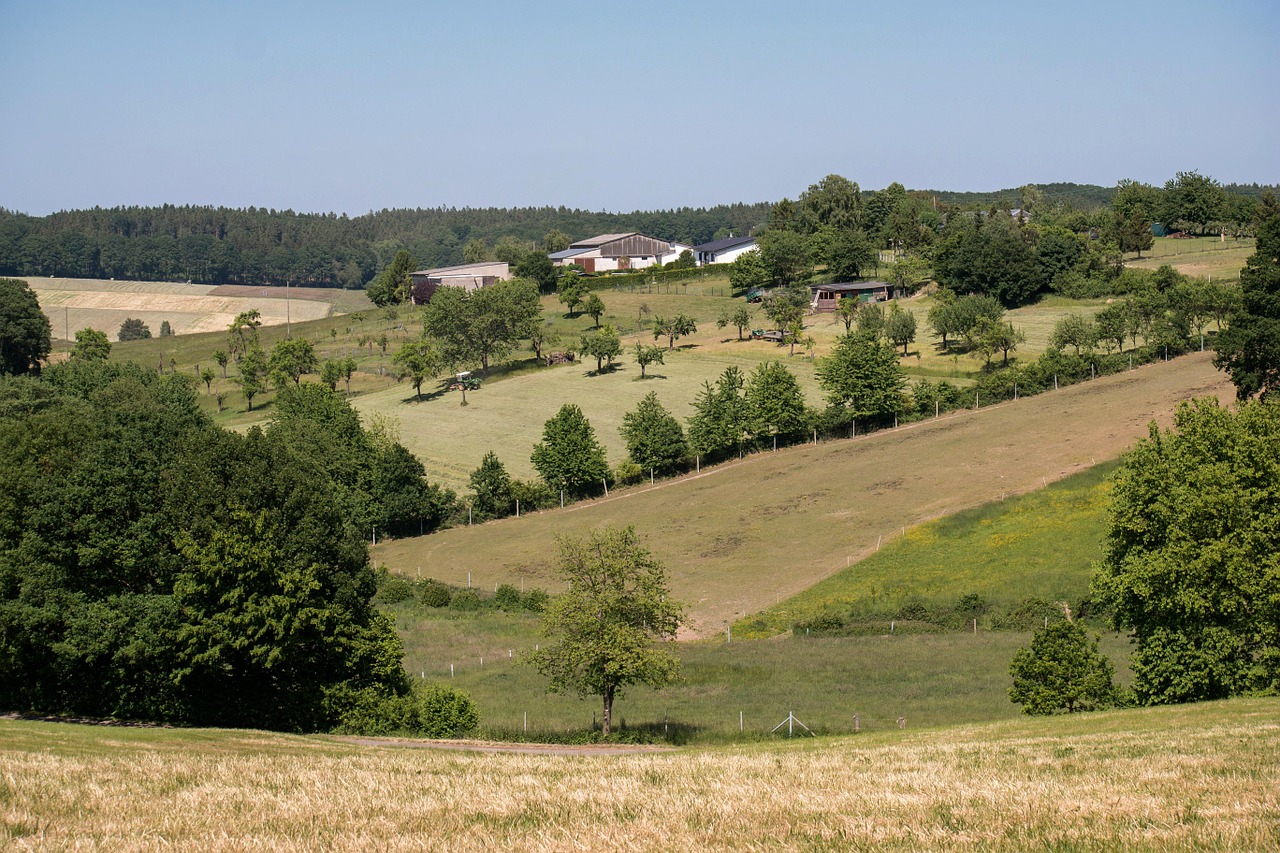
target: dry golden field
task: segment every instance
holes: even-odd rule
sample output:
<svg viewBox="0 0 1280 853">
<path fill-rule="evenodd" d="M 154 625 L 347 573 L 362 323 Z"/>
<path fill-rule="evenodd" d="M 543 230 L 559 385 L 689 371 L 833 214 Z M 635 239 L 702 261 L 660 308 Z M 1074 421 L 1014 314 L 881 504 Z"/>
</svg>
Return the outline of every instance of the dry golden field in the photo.
<svg viewBox="0 0 1280 853">
<path fill-rule="evenodd" d="M 1231 385 L 1204 352 L 978 411 L 964 411 L 859 438 L 762 453 L 670 481 L 613 492 L 609 498 L 544 512 L 377 545 L 372 557 L 395 572 L 466 585 L 469 574 L 479 587 L 507 583 L 555 588 L 555 536 L 606 525 L 635 525 L 651 550 L 668 565 L 674 594 L 690 606 L 690 637 L 723 634 L 726 624 L 801 592 L 922 522 L 1040 486 L 1101 461 L 1115 458 L 1146 434 L 1152 420 L 1168 425 L 1177 401 L 1201 395 L 1232 399 Z"/>
<path fill-rule="evenodd" d="M 366 746 L 324 737 L 297 737 L 245 731 L 125 729 L 0 720 L 0 842 L 15 850 L 599 850 L 1133 850 L 1274 850 L 1280 847 L 1280 704 L 1273 698 L 1001 722 L 985 725 L 721 748 L 613 755 L 485 753 Z"/>
<path fill-rule="evenodd" d="M 26 277 L 50 321 L 54 338 L 68 340 L 77 330 L 88 327 L 104 331 L 114 342 L 121 323 L 128 317 L 144 320 L 154 336 L 158 336 L 162 322 L 168 320 L 175 335 L 225 330 L 239 313 L 255 309 L 260 311 L 263 325 L 283 325 L 288 320 L 299 322 L 330 316 L 334 306 L 323 297 L 341 292 L 310 288 L 291 288 L 287 301 L 283 288 L 229 288 L 221 286 L 160 282 L 114 281 Z"/>
</svg>

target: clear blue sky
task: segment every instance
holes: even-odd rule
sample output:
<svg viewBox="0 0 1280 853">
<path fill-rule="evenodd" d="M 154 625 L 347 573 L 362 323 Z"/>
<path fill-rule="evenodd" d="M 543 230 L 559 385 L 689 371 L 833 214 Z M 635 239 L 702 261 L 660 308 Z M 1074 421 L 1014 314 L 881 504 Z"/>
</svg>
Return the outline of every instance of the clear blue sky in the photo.
<svg viewBox="0 0 1280 853">
<path fill-rule="evenodd" d="M 0 2 L 0 206 L 35 214 L 97 205 L 206 204 L 357 213 L 389 207 L 562 205 L 616 211 L 791 198 L 824 175 L 837 172 L 873 190 L 896 180 L 911 188 L 992 190 L 1035 181 L 1111 184 L 1124 176 L 1160 184 L 1179 170 L 1195 169 L 1225 182 L 1280 182 L 1280 4 L 1272 0 L 1228 0 L 1218 3 L 1073 0 L 1069 2 L 658 2 L 630 4 L 466 0 L 411 2 Z"/>
</svg>

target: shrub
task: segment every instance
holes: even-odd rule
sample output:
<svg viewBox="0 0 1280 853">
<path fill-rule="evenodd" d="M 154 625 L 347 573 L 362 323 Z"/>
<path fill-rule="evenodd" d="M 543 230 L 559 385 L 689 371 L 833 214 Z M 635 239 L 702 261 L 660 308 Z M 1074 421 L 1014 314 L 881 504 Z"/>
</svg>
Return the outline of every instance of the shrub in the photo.
<svg viewBox="0 0 1280 853">
<path fill-rule="evenodd" d="M 380 579 L 377 595 L 378 600 L 384 603 L 391 604 L 402 602 L 414 598 L 414 586 L 411 581 L 398 575 L 384 574 Z"/>
<path fill-rule="evenodd" d="M 614 474 L 614 478 L 617 484 L 622 485 L 628 485 L 636 483 L 641 480 L 643 473 L 640 465 L 630 460 L 626 460 L 619 463 L 615 469 Z"/>
<path fill-rule="evenodd" d="M 549 595 L 543 590 L 539 588 L 533 588 L 526 593 L 523 598 L 522 604 L 525 609 L 532 612 L 543 612 L 546 608 L 549 602 Z"/>
<path fill-rule="evenodd" d="M 522 605 L 520 592 L 513 586 L 509 584 L 501 584 L 494 595 L 493 602 L 495 606 L 504 611 L 512 611 L 520 609 Z"/>
<path fill-rule="evenodd" d="M 441 608 L 449 605 L 452 597 L 452 591 L 445 585 L 428 579 L 426 582 L 419 585 L 417 593 L 418 601 L 423 605 L 435 608 Z"/>
<path fill-rule="evenodd" d="M 416 733 L 431 737 L 455 737 L 472 732 L 479 726 L 479 714 L 475 704 L 466 693 L 447 686 L 432 685 L 419 691 L 415 697 L 413 712 L 409 720 L 410 728 Z"/>
<path fill-rule="evenodd" d="M 453 594 L 450 603 L 451 609 L 462 611 L 475 611 L 480 609 L 481 605 L 481 601 L 478 595 L 475 591 L 468 589 L 460 590 Z"/>
</svg>

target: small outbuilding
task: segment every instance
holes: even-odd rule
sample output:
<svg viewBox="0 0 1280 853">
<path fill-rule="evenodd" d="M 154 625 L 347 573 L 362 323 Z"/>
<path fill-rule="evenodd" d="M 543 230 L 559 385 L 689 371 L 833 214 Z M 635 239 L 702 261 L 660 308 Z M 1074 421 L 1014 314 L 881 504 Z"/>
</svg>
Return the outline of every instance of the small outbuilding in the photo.
<svg viewBox="0 0 1280 853">
<path fill-rule="evenodd" d="M 879 302 L 891 300 L 894 295 L 893 285 L 885 282 L 874 281 L 841 283 L 812 286 L 813 296 L 810 309 L 815 312 L 835 312 L 841 299 L 854 299 L 860 302 Z"/>
</svg>

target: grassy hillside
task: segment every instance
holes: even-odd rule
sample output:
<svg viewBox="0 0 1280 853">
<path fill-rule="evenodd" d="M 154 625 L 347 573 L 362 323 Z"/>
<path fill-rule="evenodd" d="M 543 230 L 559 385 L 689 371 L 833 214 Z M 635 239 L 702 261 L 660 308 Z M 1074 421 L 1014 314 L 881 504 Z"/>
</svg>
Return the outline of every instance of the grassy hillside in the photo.
<svg viewBox="0 0 1280 853">
<path fill-rule="evenodd" d="M 1280 707 L 1275 699 L 1250 700 L 1012 721 L 968 727 L 867 733 L 854 737 L 620 756 L 582 756 L 441 752 L 253 732 L 113 728 L 0 720 L 0 829 L 14 846 L 47 848 L 310 849 L 571 849 L 611 847 L 714 850 L 757 848 L 952 850 L 1259 850 L 1280 847 Z"/>
<path fill-rule="evenodd" d="M 1227 283 L 1239 280 L 1239 273 L 1255 250 L 1255 240 L 1251 238 L 1221 240 L 1218 236 L 1186 239 L 1156 238 L 1152 249 L 1144 253 L 1143 258 L 1126 260 L 1126 266 L 1144 269 L 1155 269 L 1167 263 L 1185 275 L 1209 278 L 1215 283 Z"/>
<path fill-rule="evenodd" d="M 843 612 L 853 608 L 885 612 L 913 600 L 929 607 L 950 607 L 966 594 L 978 594 L 989 604 L 1011 605 L 1030 597 L 1075 603 L 1088 594 L 1093 562 L 1102 556 L 1110 478 L 1119 463 L 1104 463 L 1036 491 L 954 514 L 908 530 L 906 536 L 797 595 L 735 626 L 741 631 L 783 630 L 828 611 Z"/>
<path fill-rule="evenodd" d="M 415 539 L 379 544 L 372 556 L 393 571 L 465 584 L 469 572 L 480 587 L 505 582 L 553 587 L 555 537 L 609 524 L 632 524 L 673 573 L 673 592 L 690 606 L 692 634 L 714 637 L 730 623 L 807 589 L 922 522 L 1034 488 L 1120 454 L 1147 431 L 1150 420 L 1168 423 L 1176 401 L 1205 394 L 1232 399 L 1231 384 L 1212 367 L 1210 354 L 1197 354 L 981 411 L 965 411 L 874 435 L 766 453 L 667 482 L 612 493 L 610 498 Z"/>
<path fill-rule="evenodd" d="M 1015 650 L 1029 641 L 1026 631 L 990 631 L 991 623 L 1028 596 L 1075 603 L 1088 594 L 1091 562 L 1101 554 L 1108 479 L 1116 464 L 1103 464 L 1039 490 L 922 525 L 853 566 L 754 617 L 737 621 L 732 632 L 712 641 L 679 644 L 685 681 L 660 692 L 634 689 L 617 707 L 631 728 L 652 729 L 668 718 L 673 725 L 667 737 L 705 742 L 739 737 L 739 710 L 748 736 L 758 736 L 792 709 L 811 727 L 834 732 L 852 732 L 852 714 L 859 713 L 863 728 L 882 728 L 904 715 L 914 725 L 934 725 L 1008 718 L 1018 713 L 1007 697 L 1009 663 Z M 545 680 L 517 661 L 540 641 L 536 616 L 495 612 L 457 612 L 409 603 L 391 608 L 406 649 L 406 669 L 428 679 L 450 678 L 478 701 L 488 734 L 505 738 L 546 738 L 584 729 L 598 702 L 545 694 Z M 903 624 L 892 634 L 888 615 L 861 624 L 869 636 L 746 639 L 752 635 L 786 630 L 829 609 L 889 612 L 909 601 L 932 607 L 954 607 L 961 595 L 979 593 L 988 605 L 976 634 L 957 630 L 928 636 L 913 633 L 929 626 Z M 1126 638 L 1107 633 L 1103 645 L 1126 681 L 1129 650 Z"/>
</svg>

